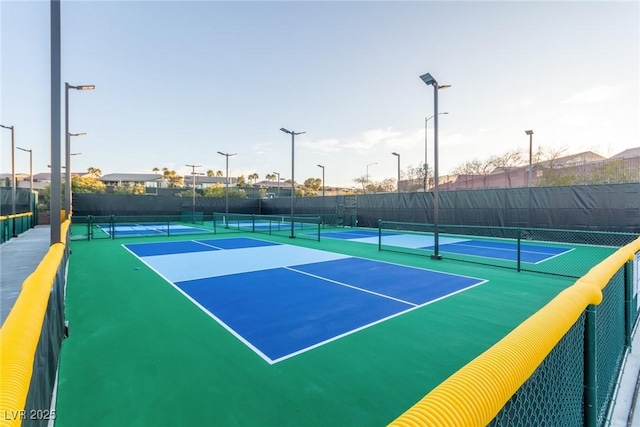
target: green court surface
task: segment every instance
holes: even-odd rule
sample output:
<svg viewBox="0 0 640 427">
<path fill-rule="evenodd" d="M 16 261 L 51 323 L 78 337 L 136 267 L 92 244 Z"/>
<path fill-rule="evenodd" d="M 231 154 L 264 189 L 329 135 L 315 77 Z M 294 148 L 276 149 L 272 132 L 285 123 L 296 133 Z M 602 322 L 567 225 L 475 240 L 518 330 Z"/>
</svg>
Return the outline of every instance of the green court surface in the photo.
<svg viewBox="0 0 640 427">
<path fill-rule="evenodd" d="M 243 236 L 483 279 L 487 282 L 385 321 L 274 364 L 264 360 L 121 245 L 129 243 L 188 240 L 202 236 L 143 237 L 93 241 L 72 240 L 66 294 L 66 317 L 70 324 L 70 336 L 63 342 L 56 400 L 56 426 L 255 426 L 380 426 L 388 424 L 463 365 L 482 353 L 572 283 L 572 279 L 459 262 L 391 252 L 379 252 L 376 245 L 332 239 L 317 241 L 230 231 L 204 237 L 208 239 Z"/>
</svg>

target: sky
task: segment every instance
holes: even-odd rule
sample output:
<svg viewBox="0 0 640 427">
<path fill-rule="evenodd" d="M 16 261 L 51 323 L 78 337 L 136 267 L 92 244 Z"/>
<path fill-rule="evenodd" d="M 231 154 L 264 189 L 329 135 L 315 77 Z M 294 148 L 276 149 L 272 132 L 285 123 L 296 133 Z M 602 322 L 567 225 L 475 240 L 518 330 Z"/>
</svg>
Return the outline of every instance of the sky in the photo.
<svg viewBox="0 0 640 427">
<path fill-rule="evenodd" d="M 640 145 L 640 10 L 638 1 L 528 1 L 350 1 L 235 1 L 61 1 L 62 85 L 96 85 L 93 91 L 69 91 L 69 132 L 88 134 L 72 138 L 72 168 L 74 172 L 96 167 L 104 173 L 152 173 L 154 167 L 190 174 L 190 165 L 201 165 L 195 172 L 225 170 L 225 158 L 217 152 L 237 153 L 229 159 L 229 176 L 278 173 L 283 180 L 292 178 L 292 139 L 279 128 L 305 133 L 295 137 L 295 181 L 323 177 L 318 164 L 324 165 L 326 186 L 353 187 L 368 171 L 371 182 L 397 177 L 398 158 L 390 153 L 399 152 L 401 169 L 420 166 L 426 160 L 432 170 L 434 158 L 434 120 L 424 121 L 434 114 L 434 90 L 418 77 L 428 72 L 442 85 L 452 85 L 439 91 L 439 126 L 438 156 L 440 175 L 446 175 L 462 163 L 520 149 L 528 160 L 529 139 L 524 130 L 534 130 L 533 145 L 566 150 L 567 155 L 590 150 L 607 157 Z M 50 5 L 48 1 L 0 1 L 0 124 L 15 127 L 15 146 L 33 150 L 34 173 L 45 172 L 51 162 Z M 0 173 L 11 173 L 11 132 L 0 128 Z M 29 173 L 29 154 L 15 151 L 16 173 Z"/>
</svg>

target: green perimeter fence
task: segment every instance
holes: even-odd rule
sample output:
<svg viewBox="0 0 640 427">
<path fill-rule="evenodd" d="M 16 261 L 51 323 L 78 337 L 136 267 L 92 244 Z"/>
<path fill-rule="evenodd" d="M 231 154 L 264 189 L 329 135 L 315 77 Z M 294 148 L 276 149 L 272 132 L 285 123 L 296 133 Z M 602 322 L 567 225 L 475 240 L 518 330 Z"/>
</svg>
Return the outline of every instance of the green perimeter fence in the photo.
<svg viewBox="0 0 640 427">
<path fill-rule="evenodd" d="M 542 273 L 572 278 L 582 277 L 595 265 L 621 247 L 631 242 L 640 235 L 633 233 L 623 233 L 551 229 L 450 225 L 439 225 L 440 256 L 448 259 L 530 272 Z M 432 245 L 425 247 L 412 247 L 394 244 L 395 234 L 399 233 L 416 236 L 433 236 L 435 232 L 435 224 L 427 224 L 386 221 L 380 220 L 378 224 L 380 250 L 427 256 L 434 254 Z M 527 262 L 527 254 L 535 253 L 538 248 L 552 248 L 557 251 L 558 255 L 550 257 L 542 262 Z M 447 248 L 448 242 L 460 243 L 468 242 L 469 247 L 478 246 L 473 254 L 456 252 Z M 512 252 L 515 247 L 516 257 L 500 258 L 499 252 Z M 478 251 L 482 246 L 486 246 L 485 250 Z"/>
<path fill-rule="evenodd" d="M 36 217 L 31 211 L 26 213 L 16 214 L 17 215 L 0 216 L 0 243 L 3 243 L 9 240 L 13 237 L 16 237 L 31 228 L 35 226 Z"/>
</svg>

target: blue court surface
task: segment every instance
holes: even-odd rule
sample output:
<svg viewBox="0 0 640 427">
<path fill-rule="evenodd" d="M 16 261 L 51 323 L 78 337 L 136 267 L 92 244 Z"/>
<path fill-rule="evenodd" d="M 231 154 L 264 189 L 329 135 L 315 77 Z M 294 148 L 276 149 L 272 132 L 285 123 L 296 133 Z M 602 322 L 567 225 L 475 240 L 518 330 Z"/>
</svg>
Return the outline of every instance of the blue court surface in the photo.
<svg viewBox="0 0 640 427">
<path fill-rule="evenodd" d="M 178 290 L 269 363 L 278 362 L 381 322 L 483 283 L 483 279 L 475 278 L 353 257 L 341 254 L 242 237 L 238 238 L 128 244 L 123 246 L 169 282 Z"/>
<path fill-rule="evenodd" d="M 466 238 L 455 238 L 440 236 L 439 241 L 439 252 L 510 261 L 517 261 L 518 253 L 518 247 L 516 242 L 504 242 L 489 240 L 477 240 Z M 432 235 L 407 234 L 383 231 L 382 236 L 382 245 L 429 250 L 434 250 L 434 239 Z M 537 264 L 572 251 L 574 248 L 524 243 L 520 247 L 521 262 Z M 325 232 L 321 237 L 340 239 L 364 243 L 379 244 L 379 232 L 375 230 L 354 230 L 350 231 Z"/>
<path fill-rule="evenodd" d="M 113 231 L 116 237 L 137 236 L 165 235 L 172 234 L 170 235 L 185 233 L 202 233 L 210 230 L 179 224 L 155 223 L 133 224 L 122 224 L 114 225 L 115 226 Z M 109 224 L 102 224 L 98 226 L 101 231 L 110 236 L 111 236 L 111 229 Z"/>
</svg>

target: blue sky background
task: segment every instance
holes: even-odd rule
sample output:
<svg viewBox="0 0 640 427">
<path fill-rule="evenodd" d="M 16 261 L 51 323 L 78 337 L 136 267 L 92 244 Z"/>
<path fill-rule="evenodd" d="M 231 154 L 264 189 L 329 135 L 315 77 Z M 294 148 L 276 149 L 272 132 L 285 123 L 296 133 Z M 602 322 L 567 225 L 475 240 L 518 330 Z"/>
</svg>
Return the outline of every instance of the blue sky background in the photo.
<svg viewBox="0 0 640 427">
<path fill-rule="evenodd" d="M 400 152 L 402 169 L 422 164 L 425 148 L 424 119 L 433 114 L 433 90 L 418 78 L 427 71 L 450 88 L 440 92 L 440 126 L 440 171 L 442 176 L 461 163 L 516 149 L 528 152 L 528 139 L 523 130 L 534 129 L 534 145 L 567 148 L 567 154 L 590 150 L 608 156 L 639 145 L 640 12 L 638 2 L 457 2 L 370 2 L 62 1 L 62 77 L 72 85 L 95 84 L 96 91 L 70 91 L 70 132 L 86 132 L 88 136 L 72 138 L 73 166 L 74 172 L 97 166 L 104 173 L 151 172 L 154 167 L 175 169 L 181 174 L 191 173 L 186 164 L 201 164 L 200 171 L 225 169 L 225 158 L 216 151 L 238 153 L 230 159 L 230 175 L 280 172 L 282 179 L 291 177 L 291 142 L 279 128 L 308 132 L 296 138 L 296 181 L 322 176 L 317 164 L 325 164 L 327 185 L 355 186 L 354 178 L 365 175 L 367 163 L 371 181 L 396 177 L 397 160 L 390 152 Z M 50 161 L 50 80 L 49 1 L 1 1 L 0 124 L 16 127 L 16 146 L 34 150 L 34 172 L 45 172 Z M 10 173 L 10 131 L 0 129 L 2 173 Z M 28 153 L 16 152 L 16 170 L 28 173 Z M 429 123 L 429 165 L 433 164 L 433 119 Z"/>
</svg>

